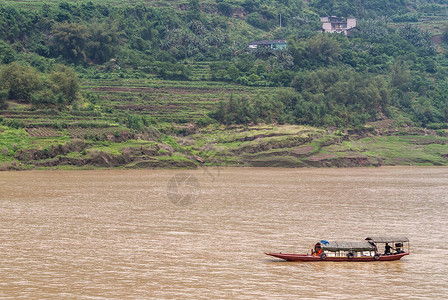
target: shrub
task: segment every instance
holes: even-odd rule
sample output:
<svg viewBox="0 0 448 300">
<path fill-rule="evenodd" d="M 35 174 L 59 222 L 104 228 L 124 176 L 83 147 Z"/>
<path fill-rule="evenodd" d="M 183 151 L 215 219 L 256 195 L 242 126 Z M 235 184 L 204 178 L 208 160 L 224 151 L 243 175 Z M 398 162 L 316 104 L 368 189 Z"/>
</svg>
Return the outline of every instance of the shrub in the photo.
<svg viewBox="0 0 448 300">
<path fill-rule="evenodd" d="M 17 100 L 21 100 L 29 103 L 31 99 L 31 94 L 36 91 L 40 90 L 42 87 L 42 82 L 41 78 L 38 73 L 34 68 L 27 66 L 23 66 L 15 62 L 13 62 L 5 67 L 0 75 L 0 79 L 3 83 L 4 87 L 9 91 L 8 96 L 11 99 Z"/>
<path fill-rule="evenodd" d="M 8 97 L 9 91 L 5 90 L 0 90 L 0 109 L 7 109 L 8 107 L 8 103 L 6 101 Z"/>
<path fill-rule="evenodd" d="M 231 16 L 233 12 L 233 8 L 232 5 L 226 2 L 220 2 L 217 7 L 219 12 L 225 16 L 231 17 L 229 16 Z"/>
<path fill-rule="evenodd" d="M 18 129 L 23 128 L 25 127 L 25 123 L 24 125 L 23 121 L 15 119 L 9 119 L 7 120 L 6 121 L 6 125 L 12 128 Z"/>
<path fill-rule="evenodd" d="M 268 30 L 269 28 L 269 23 L 264 20 L 263 20 L 261 15 L 257 12 L 253 12 L 247 16 L 247 23 L 253 26 L 264 30 Z"/>
<path fill-rule="evenodd" d="M 51 72 L 49 76 L 51 83 L 51 88 L 54 94 L 62 94 L 66 100 L 67 104 L 71 104 L 76 98 L 79 88 L 77 76 L 73 69 L 63 65 L 58 65 L 55 70 Z"/>
</svg>

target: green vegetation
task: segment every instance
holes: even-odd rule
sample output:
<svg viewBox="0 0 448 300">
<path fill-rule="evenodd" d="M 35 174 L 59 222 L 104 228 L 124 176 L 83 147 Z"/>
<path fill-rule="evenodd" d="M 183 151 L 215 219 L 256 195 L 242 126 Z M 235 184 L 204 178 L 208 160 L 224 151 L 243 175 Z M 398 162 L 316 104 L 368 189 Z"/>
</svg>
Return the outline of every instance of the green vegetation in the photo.
<svg viewBox="0 0 448 300">
<path fill-rule="evenodd" d="M 279 94 L 273 99 L 269 98 L 252 100 L 244 99 L 231 99 L 218 107 L 215 116 L 220 122 L 241 124 L 256 122 L 261 118 L 267 122 L 283 122 L 321 126 L 357 126 L 386 117 L 395 119 L 404 118 L 420 126 L 427 126 L 432 123 L 448 123 L 448 102 L 446 91 L 447 83 L 446 58 L 438 55 L 429 33 L 408 25 L 395 31 L 391 30 L 378 20 L 359 21 L 360 32 L 349 38 L 344 36 L 321 34 L 305 39 L 293 39 L 289 45 L 289 51 L 293 64 L 277 78 L 286 79 L 283 83 L 271 79 L 274 73 L 265 74 L 271 59 L 260 62 L 254 61 L 257 67 L 245 67 L 251 71 L 245 73 L 237 64 L 229 66 L 226 74 L 220 76 L 243 84 L 242 78 L 254 78 L 245 83 L 252 85 L 289 85 L 295 88 L 298 93 Z M 253 111 L 253 107 L 273 107 L 264 118 L 258 113 Z M 290 84 L 284 84 L 294 76 Z M 262 101 L 264 105 L 260 105 L 257 101 Z M 238 117 L 234 116 L 237 110 Z"/>
<path fill-rule="evenodd" d="M 349 142 L 345 144 L 328 147 L 326 151 L 334 153 L 341 156 L 345 156 L 350 152 L 355 152 L 362 153 L 369 156 L 381 157 L 383 165 L 446 165 L 446 157 L 448 153 L 447 148 L 447 140 L 436 136 L 414 137 L 416 136 L 389 136 L 387 137 L 371 137 Z"/>
<path fill-rule="evenodd" d="M 0 94 L 3 99 L 2 106 L 5 110 L 7 107 L 6 99 L 17 100 L 23 103 L 32 103 L 34 108 L 59 108 L 60 110 L 73 103 L 76 99 L 79 88 L 77 76 L 72 69 L 63 65 L 56 65 L 54 69 L 47 74 L 41 73 L 31 66 L 23 65 L 13 62 L 0 68 Z"/>
<path fill-rule="evenodd" d="M 0 4 L 0 169 L 19 169 L 75 166 L 80 168 L 125 166 L 129 168 L 170 167 L 190 168 L 205 165 L 298 166 L 335 166 L 401 164 L 446 164 L 447 154 L 444 148 L 448 125 L 448 26 L 446 22 L 447 1 L 397 1 L 260 0 L 118 1 L 114 0 L 70 1 L 7 0 Z M 321 26 L 319 17 L 328 15 L 357 17 L 357 28 L 350 36 L 318 33 Z M 288 45 L 284 51 L 261 47 L 256 50 L 248 50 L 249 41 L 265 39 L 287 39 Z M 429 135 L 431 143 L 424 147 L 415 146 L 413 136 L 419 144 Z M 370 138 L 376 141 L 365 150 L 363 143 Z M 386 121 L 388 127 L 378 126 Z"/>
</svg>

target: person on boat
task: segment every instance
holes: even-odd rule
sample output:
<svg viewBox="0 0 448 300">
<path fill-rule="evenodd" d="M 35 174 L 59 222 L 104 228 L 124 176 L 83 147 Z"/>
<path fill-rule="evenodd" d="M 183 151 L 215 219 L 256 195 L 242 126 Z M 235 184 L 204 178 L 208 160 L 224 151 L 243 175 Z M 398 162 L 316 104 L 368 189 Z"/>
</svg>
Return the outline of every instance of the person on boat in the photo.
<svg viewBox="0 0 448 300">
<path fill-rule="evenodd" d="M 402 243 L 395 243 L 395 254 L 399 254 L 404 252 L 402 249 L 402 245 L 403 247 Z"/>
<path fill-rule="evenodd" d="M 368 243 L 374 247 L 375 251 L 376 253 L 378 249 L 377 250 L 377 245 L 372 241 L 368 241 Z"/>
<path fill-rule="evenodd" d="M 322 253 L 322 251 L 321 247 L 319 243 L 316 243 L 314 247 L 314 250 L 312 254 L 318 256 Z"/>
<path fill-rule="evenodd" d="M 385 245 L 385 250 L 384 255 L 390 255 L 392 254 L 391 249 L 392 251 L 392 247 L 387 243 Z"/>
</svg>

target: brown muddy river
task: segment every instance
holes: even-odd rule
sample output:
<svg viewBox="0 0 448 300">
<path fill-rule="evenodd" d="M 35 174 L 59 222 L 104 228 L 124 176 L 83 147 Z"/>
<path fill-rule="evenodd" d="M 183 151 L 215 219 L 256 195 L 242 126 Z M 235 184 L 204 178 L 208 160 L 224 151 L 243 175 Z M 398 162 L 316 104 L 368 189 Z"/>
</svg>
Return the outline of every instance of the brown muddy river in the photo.
<svg viewBox="0 0 448 300">
<path fill-rule="evenodd" d="M 39 299 L 87 298 L 92 299 L 271 299 L 342 298 L 372 299 L 445 298 L 448 294 L 448 167 L 384 167 L 347 169 L 285 169 L 251 168 L 203 169 L 193 171 L 149 170 L 0 172 L 0 299 L 30 298 Z M 265 250 L 306 254 L 318 240 L 360 240 L 370 235 L 406 235 L 411 240 L 411 254 L 396 262 L 283 262 L 264 255 Z"/>
</svg>

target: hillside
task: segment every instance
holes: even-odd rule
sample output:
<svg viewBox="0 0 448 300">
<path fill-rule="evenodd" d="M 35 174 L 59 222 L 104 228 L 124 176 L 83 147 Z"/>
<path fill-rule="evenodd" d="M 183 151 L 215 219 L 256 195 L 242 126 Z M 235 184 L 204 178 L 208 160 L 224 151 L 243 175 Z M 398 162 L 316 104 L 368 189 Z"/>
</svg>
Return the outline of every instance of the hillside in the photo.
<svg viewBox="0 0 448 300">
<path fill-rule="evenodd" d="M 193 168 L 205 165 L 298 167 L 408 165 L 448 165 L 448 77 L 446 5 L 443 1 L 358 1 L 356 6 L 350 1 L 306 1 L 247 0 L 243 1 L 48 1 L 31 1 L 3 1 L 0 7 L 0 169 L 125 167 L 130 168 Z M 357 30 L 352 36 L 317 33 L 321 26 L 319 16 L 332 15 L 357 17 Z M 249 41 L 275 38 L 289 41 L 286 50 L 259 49 L 248 51 Z"/>
</svg>

